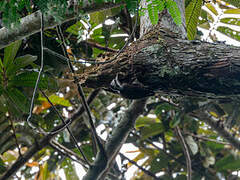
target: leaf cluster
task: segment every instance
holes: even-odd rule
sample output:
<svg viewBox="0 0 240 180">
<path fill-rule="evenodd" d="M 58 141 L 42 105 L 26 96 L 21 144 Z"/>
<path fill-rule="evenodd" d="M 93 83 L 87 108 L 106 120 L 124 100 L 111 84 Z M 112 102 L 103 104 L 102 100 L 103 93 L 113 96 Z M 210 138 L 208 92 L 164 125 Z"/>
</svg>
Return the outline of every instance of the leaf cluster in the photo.
<svg viewBox="0 0 240 180">
<path fill-rule="evenodd" d="M 147 10 L 149 15 L 150 21 L 151 19 L 152 24 L 157 24 L 159 19 L 159 13 L 160 13 L 165 9 L 167 9 L 169 13 L 172 17 L 174 22 L 178 25 L 181 25 L 182 21 L 181 20 L 181 14 L 175 1 L 171 0 L 152 0 L 150 3 L 150 0 L 146 1 L 149 2 L 147 6 Z"/>
</svg>

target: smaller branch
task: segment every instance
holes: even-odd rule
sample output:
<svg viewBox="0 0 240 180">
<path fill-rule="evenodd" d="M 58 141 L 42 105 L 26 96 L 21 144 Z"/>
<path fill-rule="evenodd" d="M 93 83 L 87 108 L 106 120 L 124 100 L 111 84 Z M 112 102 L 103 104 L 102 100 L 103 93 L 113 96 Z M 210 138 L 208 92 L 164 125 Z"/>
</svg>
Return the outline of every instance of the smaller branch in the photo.
<svg viewBox="0 0 240 180">
<path fill-rule="evenodd" d="M 240 141 L 229 132 L 225 127 L 221 125 L 220 120 L 218 121 L 213 120 L 210 114 L 203 108 L 200 109 L 195 111 L 194 111 L 188 114 L 190 115 L 202 121 L 203 121 L 213 128 L 216 131 L 224 138 L 234 147 L 239 150 L 240 150 Z"/>
<path fill-rule="evenodd" d="M 44 43 L 43 40 L 44 22 L 44 17 L 42 12 L 41 14 L 41 32 L 40 30 L 41 36 L 41 61 L 40 68 L 37 78 L 34 89 L 32 97 L 29 111 L 29 115 L 27 119 L 27 124 L 32 128 L 35 130 L 38 130 L 38 128 L 33 125 L 30 121 L 32 117 L 32 113 L 34 106 L 34 101 L 38 86 L 40 80 L 41 74 L 43 70 L 44 65 L 43 52 Z"/>
<path fill-rule="evenodd" d="M 96 142 L 98 146 L 100 152 L 105 158 L 104 160 L 108 159 L 107 158 L 104 147 L 101 142 L 99 137 L 98 137 L 92 117 L 91 112 L 86 100 L 82 87 L 80 83 L 77 83 L 78 81 L 75 75 L 75 71 L 71 62 L 72 61 L 68 61 L 68 66 L 73 76 L 75 84 L 77 85 L 78 93 L 81 98 L 82 103 L 88 116 L 89 122 L 91 129 L 91 131 Z M 65 40 L 60 26 L 57 26 L 57 32 L 59 40 L 61 40 L 61 42 L 64 42 L 61 45 L 65 57 L 68 57 L 68 53 L 67 52 Z"/>
<path fill-rule="evenodd" d="M 168 156 L 173 159 L 181 165 L 182 165 L 186 166 L 185 162 L 181 162 L 181 161 L 170 154 L 165 151 L 154 144 L 151 140 L 147 139 L 143 140 L 150 144 L 154 147 L 159 151 L 162 152 Z M 131 132 L 131 134 L 139 138 L 140 140 L 140 136 L 133 132 Z"/>
<path fill-rule="evenodd" d="M 167 152 L 167 143 L 165 139 L 165 135 L 166 134 L 162 133 L 161 132 L 160 137 L 162 140 L 163 148 L 164 152 Z M 172 169 L 169 161 L 167 164 L 167 166 L 166 170 L 169 176 L 170 178 L 172 174 Z"/>
<path fill-rule="evenodd" d="M 61 120 L 64 125 L 63 128 L 56 130 L 58 131 L 51 132 L 52 134 L 56 134 L 56 132 L 60 132 L 59 131 L 64 129 L 66 126 L 66 128 L 70 135 L 73 140 L 76 147 L 79 151 L 83 157 L 86 164 L 87 163 L 90 167 L 90 163 L 84 154 L 84 153 L 80 146 L 79 146 L 77 141 L 71 130 L 68 125 L 71 123 L 69 123 L 67 124 L 62 116 L 58 111 L 54 105 L 50 100 L 46 94 L 42 91 L 41 92 L 46 99 L 47 99 L 48 103 L 52 106 L 54 110 L 57 114 L 58 116 Z"/>
<path fill-rule="evenodd" d="M 109 169 L 120 149 L 125 142 L 130 132 L 134 126 L 135 122 L 139 115 L 143 113 L 146 102 L 146 98 L 143 99 L 135 100 L 131 103 L 129 107 L 125 112 L 123 117 L 120 122 L 117 126 L 113 131 L 112 134 L 107 142 L 106 141 L 105 147 L 107 155 L 107 161 L 104 161 L 104 158 L 101 153 L 98 153 L 94 162 L 91 167 L 83 178 L 83 180 L 89 180 L 96 179 L 94 180 L 104 179 L 104 177 Z"/>
<path fill-rule="evenodd" d="M 94 59 L 82 59 L 82 58 L 80 59 L 84 61 L 74 60 L 72 60 L 56 52 L 45 47 L 44 46 L 44 51 L 45 51 L 53 55 L 54 56 L 55 56 L 67 62 L 69 62 L 69 61 L 74 63 L 87 64 L 85 63 L 94 64 L 104 64 L 107 62 L 99 62 Z"/>
<path fill-rule="evenodd" d="M 183 162 L 179 159 L 178 159 L 169 153 L 168 153 L 154 144 L 151 140 L 147 139 L 144 140 L 144 141 L 150 144 L 154 147 L 160 152 L 162 152 L 169 157 L 173 159 L 173 160 L 181 165 L 185 165 L 183 166 L 187 167 L 185 162 Z M 198 171 L 198 169 L 193 167 L 193 170 L 200 175 L 206 175 Z M 131 134 L 139 138 L 140 140 L 140 136 L 133 132 L 131 132 Z M 213 175 L 215 176 L 215 174 L 210 174 Z"/>
<path fill-rule="evenodd" d="M 117 50 L 107 47 L 105 47 L 95 42 L 87 41 L 85 41 L 86 44 L 98 49 L 109 52 L 117 52 Z"/>
<path fill-rule="evenodd" d="M 184 134 L 189 135 L 193 137 L 207 141 L 215 142 L 216 143 L 226 145 L 232 146 L 230 143 L 222 141 L 217 141 L 219 140 L 209 138 L 205 136 L 193 134 L 193 133 L 188 132 Z"/>
<path fill-rule="evenodd" d="M 14 163 L 5 173 L 0 176 L 0 180 L 4 180 L 8 179 L 22 167 L 32 156 L 43 148 L 47 146 L 52 138 L 57 134 L 53 134 L 49 133 L 41 139 L 38 143 L 34 144 L 31 148 L 29 148 L 27 152 L 23 154 L 23 156 L 16 161 Z M 66 123 L 71 122 L 72 122 L 78 118 L 84 111 L 84 109 L 81 105 L 66 121 Z M 99 93 L 99 89 L 95 89 L 89 96 L 87 101 L 89 105 Z M 62 128 L 63 126 L 64 125 L 60 125 L 53 128 L 55 129 L 51 130 L 54 132 L 57 130 Z"/>
<path fill-rule="evenodd" d="M 17 40 L 20 40 L 28 37 L 33 34 L 38 33 L 40 30 L 40 18 L 41 14 L 40 10 L 35 12 L 21 19 L 19 27 L 16 29 L 10 30 L 6 28 L 1 28 L 0 31 L 0 49 L 1 49 L 7 46 L 11 43 Z M 98 4 L 94 3 L 91 3 L 85 7 L 81 6 L 79 6 L 75 9 L 79 10 L 76 12 L 70 11 L 66 12 L 65 16 L 61 18 L 63 19 L 61 23 L 64 23 L 77 18 L 81 15 L 88 14 L 95 12 L 114 8 L 117 8 L 123 5 L 125 5 L 125 1 L 122 1 L 118 3 L 102 3 Z M 45 30 L 48 29 L 56 27 L 59 23 L 55 18 L 49 15 L 48 16 L 44 16 L 46 17 L 44 21 L 45 26 Z M 75 14 L 77 13 L 78 15 Z"/>
<path fill-rule="evenodd" d="M 150 176 L 156 180 L 159 180 L 161 178 L 156 177 L 156 175 L 149 171 L 144 168 L 136 163 L 136 162 L 130 159 L 123 154 L 121 153 L 118 154 L 122 157 L 122 158 L 127 160 L 134 165 L 144 172 L 146 174 L 149 176 Z"/>
<path fill-rule="evenodd" d="M 184 138 L 179 127 L 178 126 L 173 130 L 175 130 L 176 136 L 177 136 L 179 140 L 181 145 L 182 145 L 183 151 L 186 159 L 187 169 L 188 174 L 187 179 L 187 180 L 191 180 L 192 178 L 192 172 L 191 163 L 191 159 L 190 155 L 189 150 L 186 143 Z"/>
<path fill-rule="evenodd" d="M 78 156 L 78 154 L 77 154 L 71 150 L 62 145 L 56 141 L 54 140 L 53 140 L 49 142 L 49 145 L 57 151 L 64 155 L 65 156 L 80 164 L 81 165 L 86 169 L 88 169 L 88 167 L 86 165 L 86 161 Z M 76 158 L 71 157 L 73 156 Z"/>
<path fill-rule="evenodd" d="M 11 125 L 13 132 L 13 133 L 15 140 L 18 151 L 20 158 L 22 156 L 21 151 L 18 140 L 16 134 L 16 129 L 15 129 L 13 121 L 11 117 L 9 118 L 10 120 Z"/>
</svg>

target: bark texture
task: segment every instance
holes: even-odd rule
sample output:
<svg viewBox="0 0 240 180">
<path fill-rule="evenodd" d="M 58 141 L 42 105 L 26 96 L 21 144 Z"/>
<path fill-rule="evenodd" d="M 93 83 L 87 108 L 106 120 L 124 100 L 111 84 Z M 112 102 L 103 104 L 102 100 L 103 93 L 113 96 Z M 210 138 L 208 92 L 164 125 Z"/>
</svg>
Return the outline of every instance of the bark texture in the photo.
<svg viewBox="0 0 240 180">
<path fill-rule="evenodd" d="M 102 87 L 108 89 L 110 82 L 118 72 L 120 82 L 131 83 L 136 79 L 145 86 L 157 92 L 186 95 L 222 96 L 240 94 L 240 60 L 239 47 L 230 46 L 222 43 L 210 43 L 198 41 L 190 41 L 182 39 L 176 34 L 166 29 L 162 29 L 158 27 L 144 35 L 141 39 L 131 45 L 121 54 L 117 60 L 91 69 L 91 70 L 80 77 L 80 81 L 86 86 L 91 88 Z M 111 59 L 110 55 L 100 58 L 101 61 Z"/>
</svg>

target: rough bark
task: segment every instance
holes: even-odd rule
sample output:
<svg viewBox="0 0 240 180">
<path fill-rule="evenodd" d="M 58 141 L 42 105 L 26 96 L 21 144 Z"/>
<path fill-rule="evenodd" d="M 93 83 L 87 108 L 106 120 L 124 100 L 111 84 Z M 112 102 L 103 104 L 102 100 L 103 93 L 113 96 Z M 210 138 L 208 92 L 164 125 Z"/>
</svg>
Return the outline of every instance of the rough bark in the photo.
<svg viewBox="0 0 240 180">
<path fill-rule="evenodd" d="M 188 95 L 221 96 L 240 94 L 240 62 L 239 47 L 230 46 L 222 43 L 210 43 L 198 41 L 190 41 L 179 38 L 176 34 L 169 32 L 167 29 L 156 28 L 143 36 L 143 38 L 134 43 L 123 52 L 116 61 L 93 68 L 85 74 L 80 76 L 80 80 L 85 86 L 93 88 L 100 87 L 108 88 L 111 81 L 118 72 L 121 82 L 131 83 L 136 79 L 145 86 L 157 92 L 166 93 L 184 94 Z M 105 60 L 111 59 L 104 56 Z"/>
</svg>

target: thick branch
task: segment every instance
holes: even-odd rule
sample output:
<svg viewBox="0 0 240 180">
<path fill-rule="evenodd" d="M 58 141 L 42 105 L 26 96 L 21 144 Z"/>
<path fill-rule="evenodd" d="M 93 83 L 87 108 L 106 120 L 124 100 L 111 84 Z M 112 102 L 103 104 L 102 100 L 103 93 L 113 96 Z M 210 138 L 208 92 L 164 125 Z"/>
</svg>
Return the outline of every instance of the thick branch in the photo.
<svg viewBox="0 0 240 180">
<path fill-rule="evenodd" d="M 177 35 L 170 32 L 166 29 L 162 29 L 156 28 L 156 29 L 143 36 L 143 38 L 134 43 L 124 51 L 114 63 L 108 63 L 98 67 L 80 77 L 81 81 L 88 87 L 103 87 L 108 88 L 111 81 L 118 72 L 120 74 L 120 81 L 130 83 L 136 78 L 144 85 L 157 92 L 166 93 L 173 93 L 177 94 L 210 96 L 221 95 L 233 95 L 240 94 L 240 48 L 219 43 L 216 44 L 198 41 L 191 41 L 180 39 Z"/>
<path fill-rule="evenodd" d="M 10 30 L 6 28 L 1 28 L 0 31 L 0 49 L 1 49 L 7 46 L 11 43 L 17 40 L 20 40 L 27 37 L 40 31 L 40 24 L 41 26 L 40 19 L 40 11 L 31 14 L 21 19 L 19 27 L 15 29 Z M 124 4 L 124 2 L 121 2 L 116 4 L 110 3 L 101 3 L 96 4 L 94 3 L 90 4 L 85 7 L 79 7 L 77 13 L 82 14 L 92 13 L 98 11 L 114 8 L 118 7 Z M 49 16 L 44 16 L 44 29 L 49 29 L 54 27 L 58 25 L 59 23 L 53 17 L 48 15 Z M 66 13 L 65 16 L 61 22 L 62 23 L 72 20 L 78 17 L 78 16 L 75 12 L 71 11 L 71 13 Z"/>
</svg>

